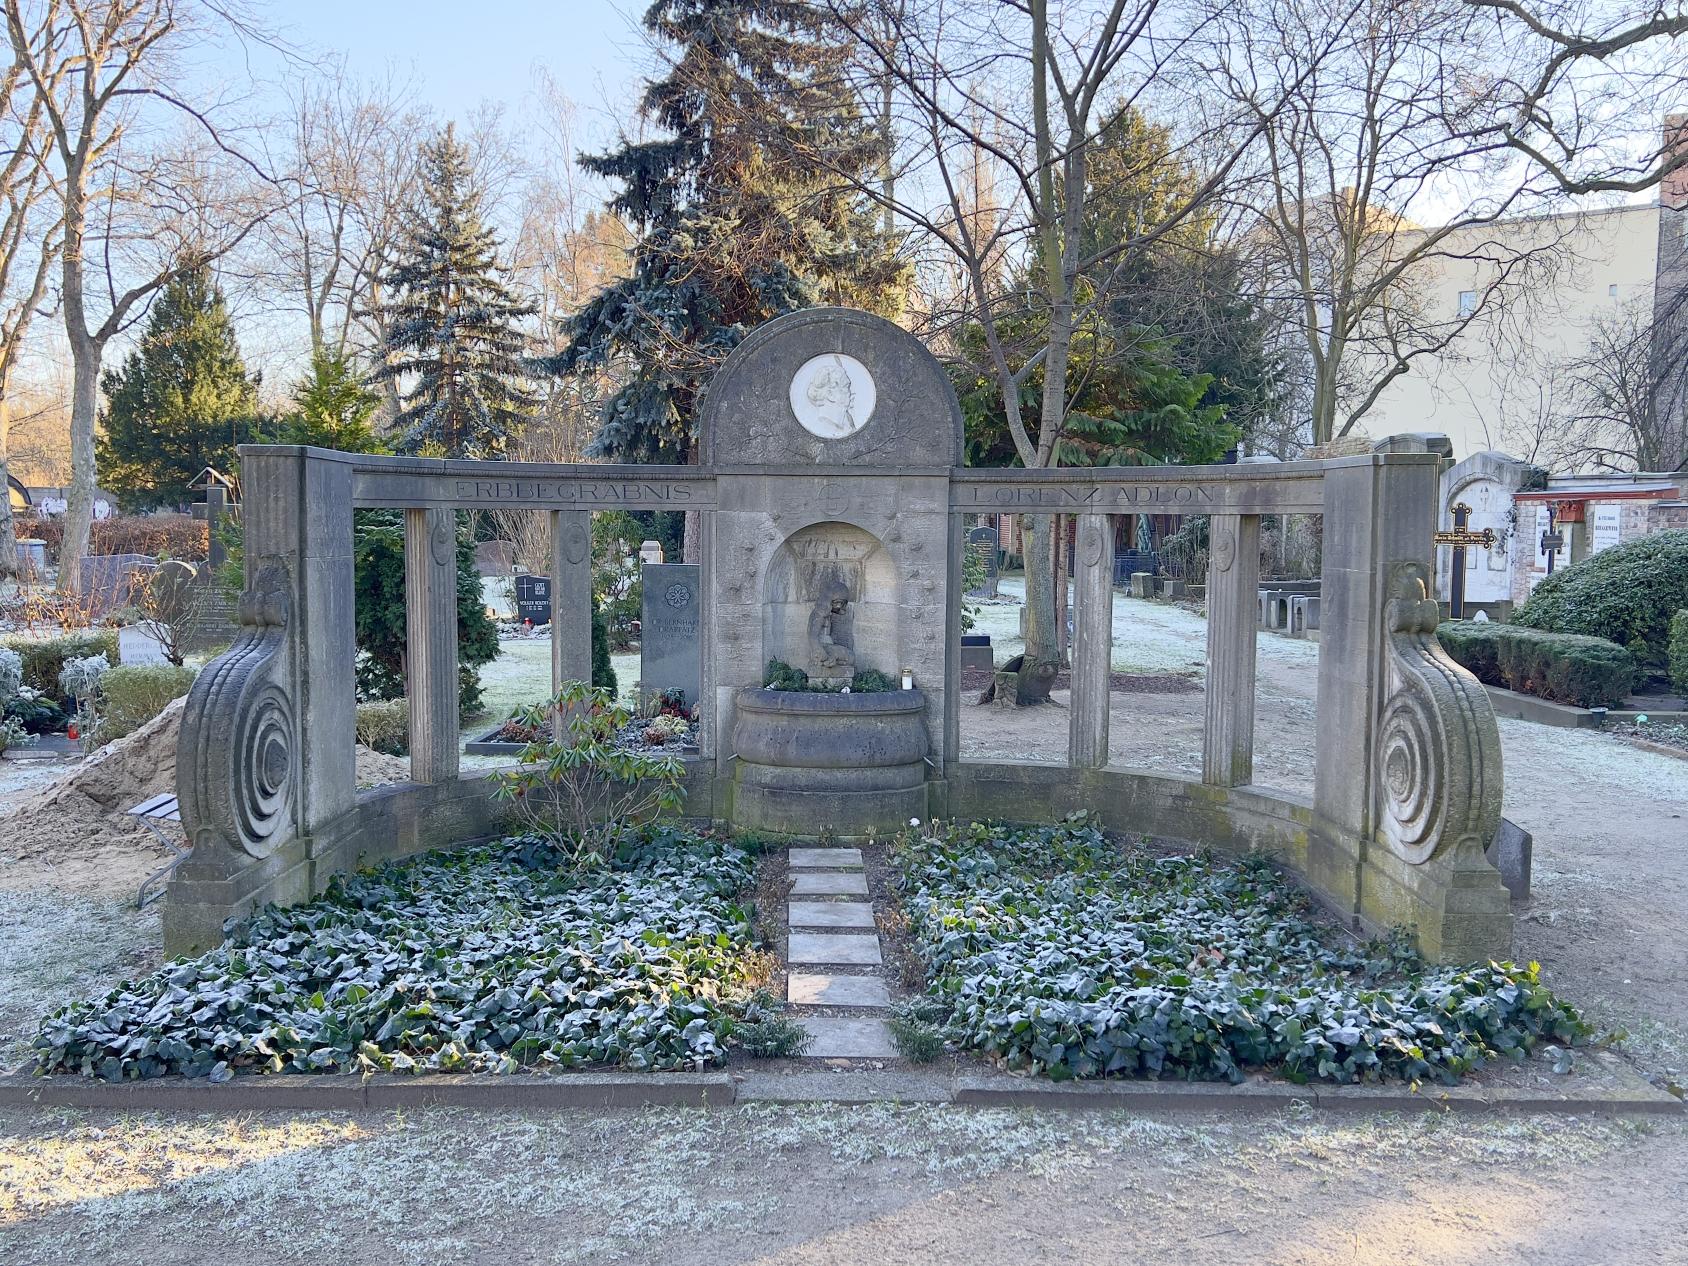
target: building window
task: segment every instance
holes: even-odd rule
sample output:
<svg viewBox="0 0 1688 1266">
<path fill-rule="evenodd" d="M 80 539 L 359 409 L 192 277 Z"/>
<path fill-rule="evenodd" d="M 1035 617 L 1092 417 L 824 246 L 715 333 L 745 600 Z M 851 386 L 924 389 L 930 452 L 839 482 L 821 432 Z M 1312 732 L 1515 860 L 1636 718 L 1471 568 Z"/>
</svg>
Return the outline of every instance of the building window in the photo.
<svg viewBox="0 0 1688 1266">
<path fill-rule="evenodd" d="M 1469 290 L 1459 291 L 1458 300 L 1458 315 L 1463 317 L 1472 315 L 1475 311 L 1477 306 L 1477 299 L 1475 291 Z"/>
<path fill-rule="evenodd" d="M 1615 299 L 1618 295 L 1618 286 L 1615 284 L 1608 284 L 1607 297 Z"/>
</svg>

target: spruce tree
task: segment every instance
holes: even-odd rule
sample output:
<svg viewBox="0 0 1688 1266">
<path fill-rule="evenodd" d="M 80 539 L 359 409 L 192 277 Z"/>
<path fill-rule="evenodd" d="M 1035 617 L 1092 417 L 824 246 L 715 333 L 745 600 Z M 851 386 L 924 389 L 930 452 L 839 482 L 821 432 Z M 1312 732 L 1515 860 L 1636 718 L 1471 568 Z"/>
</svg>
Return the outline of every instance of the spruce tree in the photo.
<svg viewBox="0 0 1688 1266">
<path fill-rule="evenodd" d="M 238 467 L 236 446 L 254 437 L 259 415 L 256 378 L 247 374 L 222 294 L 204 266 L 183 273 L 165 287 L 152 307 L 144 333 L 119 370 L 106 372 L 101 385 L 108 403 L 95 444 L 100 484 L 117 495 L 126 506 L 141 510 L 184 504 L 195 497 L 188 487 L 207 465 L 232 474 Z"/>
<path fill-rule="evenodd" d="M 498 237 L 483 221 L 482 192 L 476 187 L 467 151 L 450 125 L 421 149 L 422 194 L 408 216 L 394 262 L 385 275 L 387 334 L 378 377 L 396 379 L 402 389 L 396 446 L 402 452 L 425 452 L 452 457 L 493 458 L 503 456 L 510 433 L 537 407 L 526 387 L 525 339 L 518 322 L 533 312 L 506 285 L 498 259 Z"/>
<path fill-rule="evenodd" d="M 320 349 L 313 353 L 310 371 L 294 388 L 291 407 L 273 427 L 273 443 L 311 445 L 347 452 L 380 452 L 386 449 L 370 425 L 380 400 L 367 386 L 350 358 Z"/>
<path fill-rule="evenodd" d="M 696 399 L 714 371 L 749 330 L 782 313 L 819 303 L 849 304 L 892 315 L 900 308 L 908 274 L 870 206 L 838 173 L 873 171 L 880 157 L 879 139 L 863 124 L 841 74 L 846 48 L 829 30 L 820 7 L 794 0 L 655 0 L 643 19 L 648 32 L 675 51 L 671 73 L 647 85 L 640 110 L 662 136 L 581 160 L 587 170 L 620 183 L 610 206 L 638 232 L 629 274 L 599 292 L 568 322 L 569 345 L 548 364 L 559 375 L 620 367 L 630 376 L 608 400 L 589 454 L 629 462 L 687 462 L 694 456 Z"/>
</svg>

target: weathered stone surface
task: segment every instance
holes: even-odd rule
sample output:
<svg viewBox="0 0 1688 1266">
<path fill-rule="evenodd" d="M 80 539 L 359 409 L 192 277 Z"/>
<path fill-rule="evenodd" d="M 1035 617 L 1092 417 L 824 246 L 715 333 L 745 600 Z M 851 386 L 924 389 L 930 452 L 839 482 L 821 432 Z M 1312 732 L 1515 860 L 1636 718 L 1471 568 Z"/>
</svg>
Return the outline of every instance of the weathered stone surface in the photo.
<svg viewBox="0 0 1688 1266">
<path fill-rule="evenodd" d="M 673 689 L 682 693 L 686 706 L 694 706 L 701 696 L 703 595 L 701 565 L 681 563 L 644 564 L 641 569 L 642 595 L 640 686 L 647 699 Z"/>
<path fill-rule="evenodd" d="M 868 896 L 868 889 L 865 874 L 860 872 L 838 871 L 795 872 L 792 876 L 791 895 L 795 897 L 830 896 Z"/>
<path fill-rule="evenodd" d="M 875 925 L 872 903 L 857 902 L 793 901 L 788 903 L 787 920 L 789 928 L 828 929 L 873 929 Z"/>
<path fill-rule="evenodd" d="M 788 850 L 788 867 L 793 870 L 804 869 L 862 869 L 863 859 L 859 848 L 793 847 Z"/>
<path fill-rule="evenodd" d="M 793 973 L 788 976 L 787 989 L 788 999 L 792 1004 L 831 1007 L 889 1007 L 891 1002 L 887 984 L 881 977 L 828 974 Z"/>
<path fill-rule="evenodd" d="M 1069 705 L 1069 764 L 1081 768 L 1095 768 L 1107 765 L 1110 703 L 1113 617 L 1112 558 L 1113 522 L 1111 515 L 1085 515 L 1078 522 L 1074 560 L 1073 595 L 1074 637 Z"/>
<path fill-rule="evenodd" d="M 592 605 L 591 578 L 590 513 L 585 511 L 561 511 L 551 514 L 552 549 L 549 582 L 553 692 L 567 681 L 590 682 Z M 559 715 L 557 723 L 560 728 L 566 721 Z"/>
<path fill-rule="evenodd" d="M 877 936 L 870 934 L 822 933 L 792 932 L 788 941 L 788 962 L 792 965 L 829 965 L 878 966 L 883 963 Z"/>
<path fill-rule="evenodd" d="M 896 1051 L 885 1022 L 879 1019 L 830 1016 L 807 1016 L 801 1022 L 814 1038 L 804 1055 L 808 1058 L 822 1059 L 853 1058 L 880 1059 L 895 1058 Z"/>
<path fill-rule="evenodd" d="M 459 680 L 457 607 L 456 516 L 454 511 L 437 509 L 408 509 L 405 514 L 405 581 L 411 777 L 417 782 L 439 782 L 456 778 L 459 766 Z"/>
<path fill-rule="evenodd" d="M 1253 777 L 1253 758 L 1260 519 L 1256 516 L 1216 515 L 1210 518 L 1209 535 L 1210 560 L 1207 589 L 1208 616 L 1204 715 L 1203 782 L 1228 787 L 1248 785 Z"/>
</svg>

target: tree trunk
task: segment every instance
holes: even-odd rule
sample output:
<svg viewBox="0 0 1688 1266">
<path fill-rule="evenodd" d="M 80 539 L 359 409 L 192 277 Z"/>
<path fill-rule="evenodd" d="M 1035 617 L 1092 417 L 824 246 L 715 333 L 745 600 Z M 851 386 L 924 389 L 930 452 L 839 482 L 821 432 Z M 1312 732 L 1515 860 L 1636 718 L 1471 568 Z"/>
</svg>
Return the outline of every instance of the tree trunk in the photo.
<svg viewBox="0 0 1688 1266">
<path fill-rule="evenodd" d="M 1023 516 L 1023 533 L 1026 593 L 1025 652 L 1028 661 L 1056 659 L 1058 654 L 1055 638 L 1052 542 L 1053 535 L 1052 516 L 1045 514 Z"/>
<path fill-rule="evenodd" d="M 65 527 L 60 548 L 58 587 L 61 592 L 74 593 L 79 591 L 81 558 L 87 553 L 91 528 L 95 482 L 94 437 L 101 345 L 72 329 L 70 333 L 73 364 L 73 393 L 71 427 L 71 481 L 66 498 Z"/>
<path fill-rule="evenodd" d="M 0 537 L 0 579 L 9 578 L 18 574 L 18 563 L 15 524 L 10 502 L 9 469 L 9 438 L 11 405 L 9 387 L 9 374 L 0 373 L 0 495 Z"/>
</svg>

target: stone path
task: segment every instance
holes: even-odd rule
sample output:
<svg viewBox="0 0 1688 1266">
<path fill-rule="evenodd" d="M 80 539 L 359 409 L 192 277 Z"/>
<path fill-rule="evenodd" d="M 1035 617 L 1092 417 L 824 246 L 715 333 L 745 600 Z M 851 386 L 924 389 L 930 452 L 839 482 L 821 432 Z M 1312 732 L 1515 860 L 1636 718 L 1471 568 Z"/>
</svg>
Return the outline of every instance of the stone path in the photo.
<svg viewBox="0 0 1688 1266">
<path fill-rule="evenodd" d="M 896 1054 L 884 1019 L 891 1002 L 885 979 L 875 971 L 883 962 L 860 849 L 840 847 L 793 847 L 788 850 L 788 870 L 792 883 L 787 909 L 788 942 L 787 989 L 792 1011 L 813 1037 L 805 1059 L 890 1059 Z"/>
</svg>

